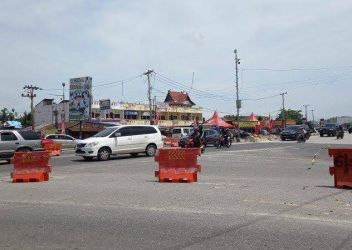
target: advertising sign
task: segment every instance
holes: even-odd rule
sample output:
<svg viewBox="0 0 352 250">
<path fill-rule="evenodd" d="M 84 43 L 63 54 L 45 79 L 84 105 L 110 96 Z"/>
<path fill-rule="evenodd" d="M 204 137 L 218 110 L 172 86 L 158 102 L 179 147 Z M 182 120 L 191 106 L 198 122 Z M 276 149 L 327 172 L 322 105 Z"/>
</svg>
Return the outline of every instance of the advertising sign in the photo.
<svg viewBox="0 0 352 250">
<path fill-rule="evenodd" d="M 105 100 L 100 100 L 99 102 L 100 110 L 107 110 L 111 109 L 111 104 L 110 99 L 103 99 Z"/>
<path fill-rule="evenodd" d="M 82 77 L 78 78 L 74 78 L 70 79 L 69 108 L 69 120 L 86 120 L 90 121 L 91 114 L 92 94 L 91 96 L 92 90 L 92 77 Z"/>
</svg>

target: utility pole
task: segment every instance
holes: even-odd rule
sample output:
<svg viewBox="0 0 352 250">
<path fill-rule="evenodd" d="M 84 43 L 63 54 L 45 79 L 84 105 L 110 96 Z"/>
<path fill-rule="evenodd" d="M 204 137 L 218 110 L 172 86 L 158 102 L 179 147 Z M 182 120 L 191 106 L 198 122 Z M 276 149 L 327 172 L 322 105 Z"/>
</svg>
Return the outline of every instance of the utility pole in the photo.
<svg viewBox="0 0 352 250">
<path fill-rule="evenodd" d="M 122 102 L 124 98 L 124 81 L 122 81 Z"/>
<path fill-rule="evenodd" d="M 33 102 L 36 95 L 33 91 L 40 90 L 42 89 L 36 86 L 30 85 L 26 85 L 22 88 L 24 89 L 26 93 L 22 93 L 21 95 L 22 97 L 26 97 L 30 98 L 31 102 L 31 109 L 32 125 L 32 129 L 33 131 L 35 127 L 34 114 L 34 107 Z"/>
<path fill-rule="evenodd" d="M 153 123 L 152 118 L 152 104 L 151 91 L 152 89 L 150 75 L 155 72 L 153 70 L 149 70 L 143 74 L 147 76 L 148 84 L 148 94 L 149 108 L 150 124 L 152 124 Z"/>
<path fill-rule="evenodd" d="M 240 60 L 237 55 L 237 49 L 234 50 L 235 56 L 235 62 L 236 78 L 236 105 L 237 113 L 236 117 L 237 123 L 239 120 L 239 111 L 241 107 L 241 100 L 239 100 L 239 94 L 238 77 L 238 65 L 240 64 Z"/>
<path fill-rule="evenodd" d="M 315 126 L 314 123 L 315 125 L 314 112 L 315 111 L 313 108 L 311 111 L 312 115 L 313 127 Z"/>
<path fill-rule="evenodd" d="M 303 105 L 305 109 L 305 117 L 306 121 L 308 121 L 307 112 L 307 108 L 309 105 L 310 104 L 307 104 Z"/>
<path fill-rule="evenodd" d="M 285 106 L 285 98 L 284 98 L 287 93 L 288 92 L 284 92 L 279 94 L 282 96 L 282 109 L 284 124 L 284 128 L 286 128 L 286 121 Z"/>
<path fill-rule="evenodd" d="M 64 134 L 65 134 L 65 117 L 66 113 L 65 106 L 65 83 L 62 83 L 63 91 L 62 97 L 63 109 L 63 113 L 61 121 L 61 133 Z"/>
</svg>

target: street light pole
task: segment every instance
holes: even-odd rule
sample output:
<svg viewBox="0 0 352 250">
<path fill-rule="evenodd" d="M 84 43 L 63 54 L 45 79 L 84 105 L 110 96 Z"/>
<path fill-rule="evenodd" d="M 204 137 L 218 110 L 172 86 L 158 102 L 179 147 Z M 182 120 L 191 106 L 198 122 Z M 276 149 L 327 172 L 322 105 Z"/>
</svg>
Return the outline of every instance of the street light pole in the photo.
<svg viewBox="0 0 352 250">
<path fill-rule="evenodd" d="M 241 107 L 241 101 L 239 99 L 239 94 L 238 77 L 238 65 L 240 64 L 240 60 L 237 55 L 237 49 L 234 50 L 235 58 L 235 62 L 236 78 L 236 106 L 237 112 L 236 117 L 237 123 L 239 120 L 239 111 Z"/>
<path fill-rule="evenodd" d="M 313 128 L 315 123 L 314 112 L 315 111 L 313 108 L 311 111 L 312 115 L 313 126 Z"/>
<path fill-rule="evenodd" d="M 303 105 L 305 109 L 305 117 L 306 121 L 308 121 L 307 112 L 307 108 L 309 105 L 310 104 L 307 104 Z"/>
</svg>

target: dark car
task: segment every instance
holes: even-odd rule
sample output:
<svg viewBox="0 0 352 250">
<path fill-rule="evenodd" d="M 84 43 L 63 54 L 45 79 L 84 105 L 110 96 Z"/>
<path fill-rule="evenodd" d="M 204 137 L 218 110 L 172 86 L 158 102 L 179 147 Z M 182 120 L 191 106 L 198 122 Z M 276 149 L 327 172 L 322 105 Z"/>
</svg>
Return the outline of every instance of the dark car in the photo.
<svg viewBox="0 0 352 250">
<path fill-rule="evenodd" d="M 328 123 L 324 125 L 319 131 L 321 137 L 325 136 L 323 135 L 332 136 L 336 136 L 337 132 L 338 125 L 335 123 Z"/>
<path fill-rule="evenodd" d="M 231 137 L 232 139 L 237 138 L 245 139 L 246 138 L 250 135 L 249 133 L 243 130 L 239 129 L 231 129 L 230 132 L 231 132 L 233 136 Z"/>
<path fill-rule="evenodd" d="M 307 139 L 308 139 L 310 135 L 303 125 L 289 125 L 291 126 L 287 126 L 280 134 L 281 139 L 282 141 L 289 140 L 298 140 L 298 139 L 302 134 L 306 140 Z"/>
<path fill-rule="evenodd" d="M 204 129 L 203 133 L 203 137 L 205 141 L 206 146 L 208 145 L 212 145 L 216 147 L 219 145 L 220 141 L 220 139 L 221 135 L 219 131 L 212 129 Z"/>
<path fill-rule="evenodd" d="M 203 137 L 204 143 L 207 147 L 207 145 L 212 145 L 216 147 L 219 145 L 220 141 L 220 134 L 217 130 L 211 129 L 203 129 Z M 179 144 L 181 147 L 186 144 L 188 140 L 191 135 L 189 135 L 180 139 Z"/>
</svg>

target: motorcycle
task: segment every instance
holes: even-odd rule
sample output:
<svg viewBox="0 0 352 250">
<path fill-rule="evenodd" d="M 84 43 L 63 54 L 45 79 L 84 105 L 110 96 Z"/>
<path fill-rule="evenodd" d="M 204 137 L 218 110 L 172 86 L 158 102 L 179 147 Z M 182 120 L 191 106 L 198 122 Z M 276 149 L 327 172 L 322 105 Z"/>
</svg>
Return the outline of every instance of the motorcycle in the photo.
<svg viewBox="0 0 352 250">
<path fill-rule="evenodd" d="M 180 141 L 179 146 L 182 148 L 199 148 L 201 149 L 201 153 L 204 153 L 205 151 L 206 144 L 204 139 L 202 138 L 200 138 L 200 144 L 195 142 L 194 138 L 188 137 L 183 140 Z M 199 145 L 196 145 L 197 144 Z"/>
<path fill-rule="evenodd" d="M 225 147 L 230 148 L 232 144 L 232 140 L 230 136 L 226 135 L 227 136 L 221 136 L 219 140 L 219 143 L 217 144 L 217 148 Z"/>
<path fill-rule="evenodd" d="M 344 137 L 344 131 L 343 130 L 339 130 L 339 132 L 338 130 L 336 134 L 337 138 L 338 139 L 343 139 Z"/>
</svg>

